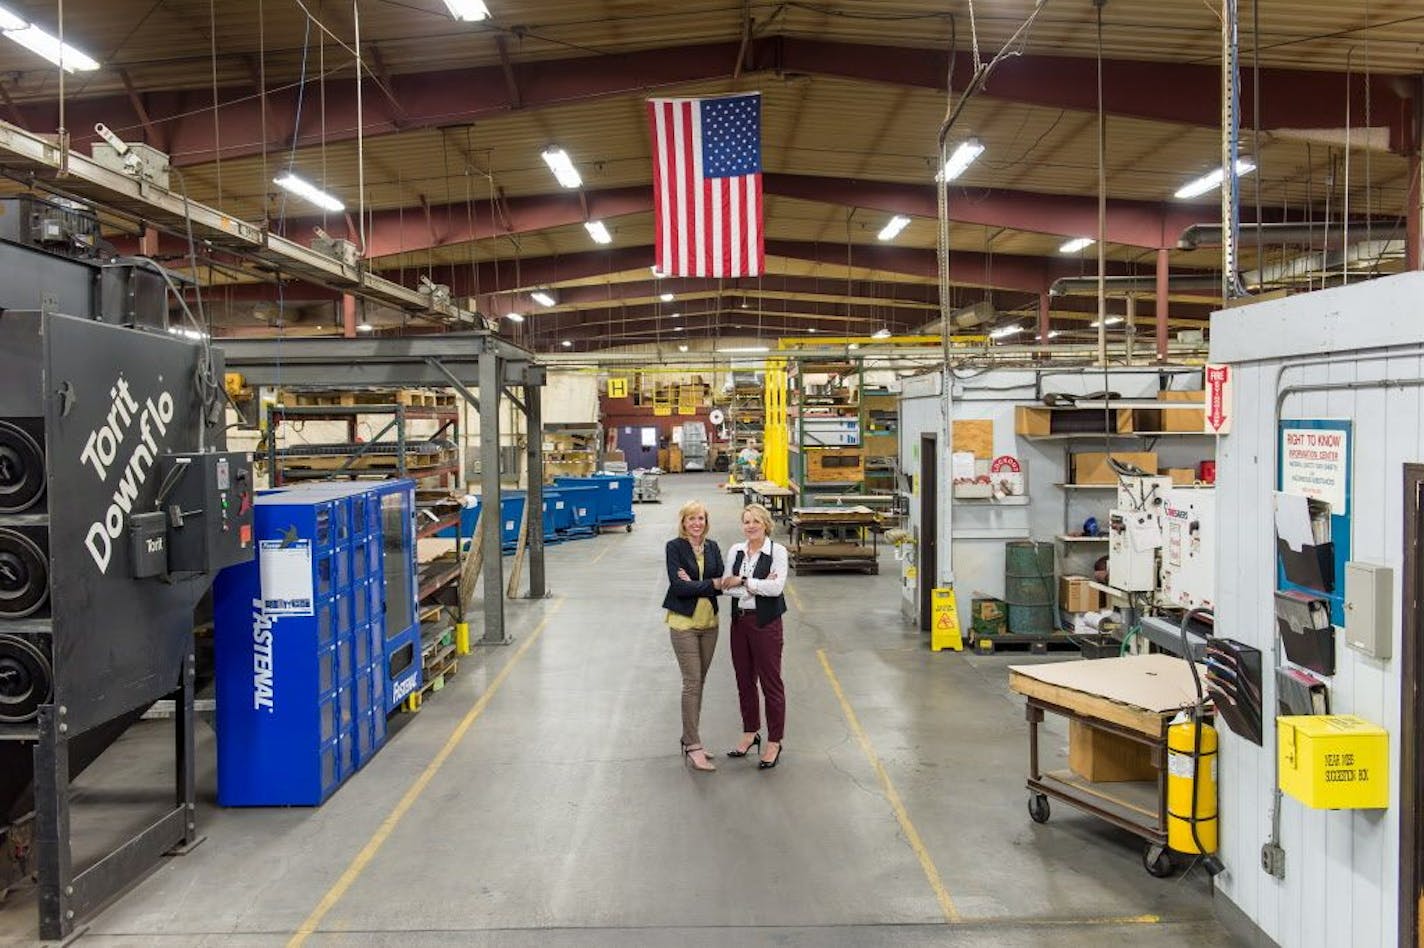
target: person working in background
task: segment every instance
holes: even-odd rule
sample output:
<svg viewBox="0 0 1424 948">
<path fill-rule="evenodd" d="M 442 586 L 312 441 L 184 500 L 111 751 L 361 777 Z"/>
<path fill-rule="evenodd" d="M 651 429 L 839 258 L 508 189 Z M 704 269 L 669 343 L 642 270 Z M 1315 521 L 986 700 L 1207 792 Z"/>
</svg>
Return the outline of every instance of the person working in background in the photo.
<svg viewBox="0 0 1424 948">
<path fill-rule="evenodd" d="M 779 763 L 785 718 L 785 694 L 781 674 L 783 637 L 781 616 L 787 611 L 783 593 L 788 571 L 788 555 L 785 547 L 771 541 L 772 519 L 769 510 L 760 504 L 750 504 L 743 508 L 741 520 L 745 542 L 733 545 L 728 555 L 723 587 L 732 596 L 731 647 L 744 730 L 742 740 L 727 756 L 742 757 L 761 745 L 760 724 L 761 703 L 764 697 L 767 723 L 767 740 L 758 767 L 771 770 Z"/>
</svg>

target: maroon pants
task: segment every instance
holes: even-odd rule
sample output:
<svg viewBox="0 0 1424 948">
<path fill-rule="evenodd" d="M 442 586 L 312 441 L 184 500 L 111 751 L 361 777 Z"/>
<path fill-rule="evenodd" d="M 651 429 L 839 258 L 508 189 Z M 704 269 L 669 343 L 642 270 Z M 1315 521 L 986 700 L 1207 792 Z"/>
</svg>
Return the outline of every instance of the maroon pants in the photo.
<svg viewBox="0 0 1424 948">
<path fill-rule="evenodd" d="M 754 612 L 745 614 L 738 608 L 733 615 L 730 632 L 730 648 L 738 688 L 744 732 L 752 733 L 760 730 L 760 698 L 764 696 L 769 741 L 780 743 L 783 737 L 785 717 L 785 693 L 781 675 L 783 637 L 782 620 L 778 618 L 764 626 L 759 626 Z"/>
</svg>

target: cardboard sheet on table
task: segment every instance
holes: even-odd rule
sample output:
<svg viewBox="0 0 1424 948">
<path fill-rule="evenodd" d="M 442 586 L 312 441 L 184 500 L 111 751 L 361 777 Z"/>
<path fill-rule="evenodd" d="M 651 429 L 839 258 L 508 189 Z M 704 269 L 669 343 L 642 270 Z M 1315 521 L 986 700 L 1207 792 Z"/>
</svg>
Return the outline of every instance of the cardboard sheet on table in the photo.
<svg viewBox="0 0 1424 948">
<path fill-rule="evenodd" d="M 1188 664 L 1180 658 L 1162 654 L 1151 654 L 1092 660 L 1073 660 L 1054 663 L 1009 666 L 1011 671 L 1044 683 L 1081 692 L 1153 712 L 1164 712 L 1189 706 L 1196 703 L 1196 693 Z M 1204 675 L 1204 666 L 1198 665 L 1199 671 Z"/>
</svg>

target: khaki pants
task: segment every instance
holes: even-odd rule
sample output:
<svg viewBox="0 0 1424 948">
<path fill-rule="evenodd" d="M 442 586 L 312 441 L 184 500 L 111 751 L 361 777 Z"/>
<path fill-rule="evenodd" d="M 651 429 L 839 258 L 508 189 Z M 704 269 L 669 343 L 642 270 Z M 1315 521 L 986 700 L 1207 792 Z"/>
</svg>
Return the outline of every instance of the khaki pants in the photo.
<svg viewBox="0 0 1424 948">
<path fill-rule="evenodd" d="M 718 628 L 714 626 L 706 629 L 680 630 L 670 629 L 671 644 L 682 674 L 683 683 L 681 699 L 682 725 L 682 742 L 686 745 L 700 745 L 699 723 L 704 681 L 711 664 L 718 638 Z"/>
</svg>

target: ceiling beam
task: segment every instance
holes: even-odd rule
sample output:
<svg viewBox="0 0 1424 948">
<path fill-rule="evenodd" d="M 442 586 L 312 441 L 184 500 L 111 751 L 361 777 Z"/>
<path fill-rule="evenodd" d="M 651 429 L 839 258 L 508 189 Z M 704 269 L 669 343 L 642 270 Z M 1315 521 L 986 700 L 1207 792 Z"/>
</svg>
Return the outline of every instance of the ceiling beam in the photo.
<svg viewBox="0 0 1424 948">
<path fill-rule="evenodd" d="M 603 56 L 521 62 L 519 100 L 522 108 L 542 108 L 728 77 L 736 69 L 740 41 L 642 50 Z M 1404 149 L 1409 111 L 1389 75 L 1350 78 L 1341 73 L 1276 68 L 1261 70 L 1262 130 L 1346 128 L 1346 115 L 1364 115 L 1368 87 L 1375 117 L 1389 127 L 1392 149 Z M 759 72 L 813 74 L 941 91 L 951 62 L 948 51 L 826 41 L 779 36 L 751 39 L 748 56 Z M 1108 60 L 1103 63 L 1105 107 L 1109 114 L 1203 127 L 1218 127 L 1219 70 L 1214 66 L 1183 63 Z M 412 129 L 466 124 L 512 111 L 504 65 L 500 65 L 393 75 L 385 92 L 402 105 Z M 186 114 L 175 91 L 150 91 L 148 109 L 154 124 L 174 124 L 170 132 L 174 164 L 187 165 L 260 153 L 264 144 L 260 103 L 246 97 L 220 106 L 222 143 L 215 148 L 211 113 Z M 1092 59 L 1028 54 L 1006 59 L 982 94 L 995 99 L 1045 107 L 1087 111 L 1096 109 L 1096 66 Z M 68 126 L 76 131 L 74 145 L 88 145 L 94 123 L 133 112 L 125 96 L 103 96 L 67 102 Z M 344 96 L 328 103 L 327 144 L 356 137 L 355 97 Z M 18 106 L 31 128 L 52 131 L 58 122 L 56 101 L 28 100 Z M 266 97 L 268 114 L 294 115 L 296 89 L 270 90 Z M 400 131 L 396 116 L 364 115 L 366 138 Z M 955 57 L 954 87 L 963 89 L 973 58 L 966 53 Z M 1242 127 L 1253 124 L 1251 100 L 1242 102 Z M 300 145 L 319 145 L 321 137 L 314 131 L 302 135 Z"/>
</svg>

